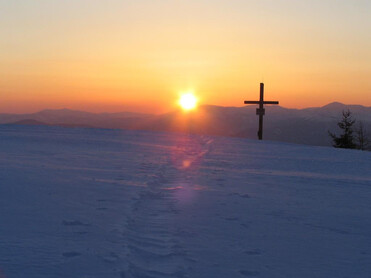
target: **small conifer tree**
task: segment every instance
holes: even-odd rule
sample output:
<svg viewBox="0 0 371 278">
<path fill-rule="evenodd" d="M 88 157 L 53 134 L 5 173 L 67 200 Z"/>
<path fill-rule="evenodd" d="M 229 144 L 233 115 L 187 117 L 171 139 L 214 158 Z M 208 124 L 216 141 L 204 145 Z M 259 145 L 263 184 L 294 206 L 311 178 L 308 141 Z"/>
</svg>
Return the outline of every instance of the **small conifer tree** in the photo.
<svg viewBox="0 0 371 278">
<path fill-rule="evenodd" d="M 339 128 L 343 130 L 342 135 L 341 133 L 338 137 L 336 134 L 332 133 L 329 130 L 329 134 L 333 140 L 333 146 L 337 148 L 348 148 L 352 149 L 356 148 L 356 145 L 354 141 L 353 130 L 352 126 L 354 125 L 355 121 L 352 117 L 351 113 L 349 110 L 345 111 L 345 109 L 342 113 L 342 120 L 336 124 L 340 127 Z"/>
<path fill-rule="evenodd" d="M 364 122 L 360 122 L 358 123 L 358 127 L 356 130 L 357 148 L 361 150 L 367 150 L 369 149 L 370 141 L 368 137 L 368 135 L 363 123 Z"/>
</svg>

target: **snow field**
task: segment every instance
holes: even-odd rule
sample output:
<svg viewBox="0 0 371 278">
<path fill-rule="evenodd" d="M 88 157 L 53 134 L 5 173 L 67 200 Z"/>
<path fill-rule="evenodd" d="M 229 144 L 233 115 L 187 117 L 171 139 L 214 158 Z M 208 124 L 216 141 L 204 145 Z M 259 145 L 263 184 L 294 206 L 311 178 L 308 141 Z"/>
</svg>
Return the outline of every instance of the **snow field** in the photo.
<svg viewBox="0 0 371 278">
<path fill-rule="evenodd" d="M 371 155 L 367 152 L 220 137 L 150 132 L 46 127 L 0 126 L 0 270 L 6 278 L 31 277 L 227 277 L 371 277 Z"/>
</svg>

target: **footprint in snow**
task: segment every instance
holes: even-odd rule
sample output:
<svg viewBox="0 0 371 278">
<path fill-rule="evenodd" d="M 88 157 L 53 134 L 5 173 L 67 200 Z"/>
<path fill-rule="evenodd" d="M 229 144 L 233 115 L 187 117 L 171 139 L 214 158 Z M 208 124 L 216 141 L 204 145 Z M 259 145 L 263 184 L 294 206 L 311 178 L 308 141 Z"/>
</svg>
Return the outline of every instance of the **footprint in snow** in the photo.
<svg viewBox="0 0 371 278">
<path fill-rule="evenodd" d="M 250 250 L 244 251 L 244 254 L 251 255 L 261 255 L 261 251 L 258 249 L 254 249 Z"/>
<path fill-rule="evenodd" d="M 76 257 L 81 255 L 81 253 L 73 251 L 69 252 L 66 252 L 62 253 L 63 256 L 67 258 L 69 258 Z"/>
<path fill-rule="evenodd" d="M 259 272 L 255 271 L 243 270 L 241 270 L 238 272 L 244 276 L 250 277 L 254 277 L 259 276 Z"/>
<path fill-rule="evenodd" d="M 245 198 L 250 198 L 250 195 L 248 194 L 239 194 L 240 197 Z"/>
<path fill-rule="evenodd" d="M 227 217 L 223 219 L 226 219 L 224 220 L 231 221 L 235 221 L 239 219 L 238 217 Z"/>
<path fill-rule="evenodd" d="M 249 228 L 249 224 L 245 223 L 241 223 L 240 225 L 245 228 Z"/>
<path fill-rule="evenodd" d="M 230 193 L 227 195 L 231 196 L 235 196 L 243 198 L 250 198 L 250 195 L 248 194 L 243 194 L 235 192 L 234 193 Z"/>
<path fill-rule="evenodd" d="M 84 231 L 78 231 L 76 232 L 75 233 L 75 234 L 82 235 L 88 234 L 88 232 Z"/>
<path fill-rule="evenodd" d="M 119 258 L 119 257 L 116 253 L 112 252 L 108 255 L 103 257 L 103 261 L 107 262 L 108 263 L 112 263 L 116 262 Z"/>
<path fill-rule="evenodd" d="M 67 220 L 63 220 L 62 223 L 63 225 L 68 226 L 90 226 L 90 224 L 84 223 L 80 221 L 76 220 L 69 221 Z"/>
<path fill-rule="evenodd" d="M 105 207 L 100 207 L 96 208 L 96 210 L 107 210 L 107 208 Z"/>
</svg>

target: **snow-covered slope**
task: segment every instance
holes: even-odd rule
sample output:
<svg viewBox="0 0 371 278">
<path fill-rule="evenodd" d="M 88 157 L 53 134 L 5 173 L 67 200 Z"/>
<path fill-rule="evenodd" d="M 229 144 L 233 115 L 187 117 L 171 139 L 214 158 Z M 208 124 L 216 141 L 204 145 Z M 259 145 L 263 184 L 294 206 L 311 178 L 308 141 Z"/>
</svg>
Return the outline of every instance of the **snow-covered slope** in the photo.
<svg viewBox="0 0 371 278">
<path fill-rule="evenodd" d="M 371 157 L 369 152 L 256 141 L 232 138 L 149 132 L 48 127 L 0 126 L 0 274 L 8 278 L 57 277 L 116 277 L 268 277 L 371 277 Z"/>
</svg>

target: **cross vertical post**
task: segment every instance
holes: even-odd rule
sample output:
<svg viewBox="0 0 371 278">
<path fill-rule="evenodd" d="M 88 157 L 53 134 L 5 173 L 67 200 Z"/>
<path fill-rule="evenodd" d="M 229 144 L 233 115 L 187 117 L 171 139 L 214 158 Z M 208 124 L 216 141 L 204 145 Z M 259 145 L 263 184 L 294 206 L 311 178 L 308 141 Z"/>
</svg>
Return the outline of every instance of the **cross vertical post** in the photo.
<svg viewBox="0 0 371 278">
<path fill-rule="evenodd" d="M 263 118 L 264 112 L 265 112 L 263 107 L 264 95 L 264 83 L 260 83 L 260 94 L 259 107 L 259 111 L 257 111 L 257 114 L 259 114 L 259 122 L 258 139 L 261 140 L 262 140 L 263 130 Z"/>
<path fill-rule="evenodd" d="M 261 140 L 262 140 L 263 136 L 263 117 L 265 114 L 264 104 L 279 104 L 279 102 L 277 101 L 264 101 L 264 83 L 260 83 L 260 97 L 259 101 L 244 101 L 244 104 L 259 104 L 259 108 L 256 109 L 256 114 L 259 115 L 259 122 L 258 139 Z"/>
</svg>

